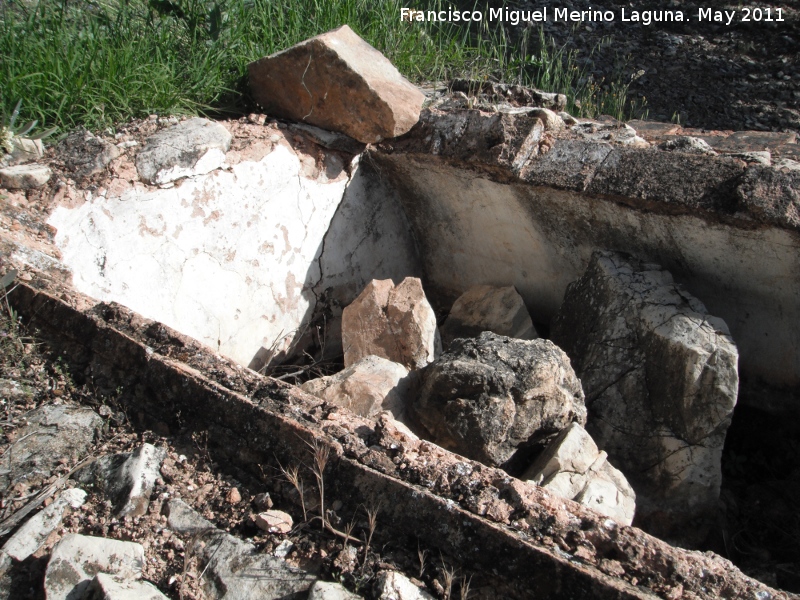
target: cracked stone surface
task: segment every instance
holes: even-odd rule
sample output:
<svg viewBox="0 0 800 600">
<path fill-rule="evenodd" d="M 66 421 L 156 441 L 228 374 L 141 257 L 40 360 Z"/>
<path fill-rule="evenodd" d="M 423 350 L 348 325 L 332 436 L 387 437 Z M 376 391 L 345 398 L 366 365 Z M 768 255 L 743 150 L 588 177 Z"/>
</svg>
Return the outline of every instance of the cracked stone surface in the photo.
<svg viewBox="0 0 800 600">
<path fill-rule="evenodd" d="M 372 143 L 402 135 L 417 123 L 424 98 L 423 94 L 402 76 L 386 57 L 358 36 L 346 24 L 339 28 L 300 43 L 288 49 L 251 63 L 248 67 L 251 88 L 254 98 L 270 114 L 344 133 L 363 143 Z"/>
<path fill-rule="evenodd" d="M 561 496 L 578 502 L 626 525 L 631 525 L 635 511 L 635 493 L 622 473 L 608 462 L 606 453 L 599 450 L 591 437 L 580 424 L 573 422 L 564 429 L 550 444 L 521 477 L 521 479 L 536 482 L 544 488 Z"/>
<path fill-rule="evenodd" d="M 552 326 L 551 336 L 569 355 L 584 387 L 589 415 L 587 429 L 599 446 L 623 472 L 637 493 L 637 523 L 658 535 L 702 540 L 716 507 L 721 481 L 720 455 L 738 394 L 738 351 L 724 321 L 709 314 L 702 303 L 673 282 L 671 274 L 658 265 L 638 261 L 615 252 L 595 252 L 584 275 L 568 287 L 564 302 Z"/>
<path fill-rule="evenodd" d="M 10 166 L 0 169 L 0 188 L 5 188 L 11 190 L 18 190 L 39 188 L 45 185 L 53 174 L 49 166 L 33 163 Z"/>
<path fill-rule="evenodd" d="M 225 160 L 225 154 L 231 146 L 231 135 L 225 127 L 218 123 L 201 118 L 193 118 L 157 133 L 148 138 L 145 146 L 136 156 L 136 167 L 140 177 L 143 181 L 154 184 L 165 184 L 183 178 L 206 174 L 222 166 Z"/>
<path fill-rule="evenodd" d="M 309 157 L 295 152 L 276 130 L 259 160 L 241 160 L 228 169 L 185 179 L 180 186 L 160 190 L 137 182 L 115 195 L 94 195 L 87 190 L 84 203 L 74 207 L 58 206 L 48 220 L 58 231 L 55 239 L 64 263 L 72 269 L 75 288 L 98 300 L 118 302 L 193 337 L 243 365 L 259 368 L 274 354 L 286 349 L 316 301 L 312 288 L 321 278 L 318 261 L 324 237 L 350 178 L 343 164 L 309 173 Z"/>
<path fill-rule="evenodd" d="M 548 340 L 519 340 L 485 332 L 475 339 L 456 339 L 447 353 L 420 373 L 421 381 L 420 390 L 412 404 L 413 415 L 428 432 L 431 440 L 443 447 L 491 466 L 506 466 L 518 453 L 517 462 L 543 449 L 552 437 L 573 421 L 586 423 L 583 391 L 565 353 Z"/>
<path fill-rule="evenodd" d="M 117 147 L 85 130 L 77 130 L 69 135 L 66 139 L 59 143 L 57 151 L 62 159 L 67 170 L 76 178 L 86 178 L 103 171 L 111 161 L 120 155 L 120 151 Z"/>
</svg>

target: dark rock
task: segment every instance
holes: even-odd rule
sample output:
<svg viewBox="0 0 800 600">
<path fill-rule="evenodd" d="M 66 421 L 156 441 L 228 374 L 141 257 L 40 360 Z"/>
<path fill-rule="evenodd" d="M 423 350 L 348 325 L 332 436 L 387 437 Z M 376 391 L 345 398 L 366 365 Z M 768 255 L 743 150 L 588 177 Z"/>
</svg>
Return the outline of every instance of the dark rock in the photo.
<svg viewBox="0 0 800 600">
<path fill-rule="evenodd" d="M 429 433 L 431 440 L 446 448 L 489 465 L 506 465 L 520 449 L 539 449 L 555 434 L 572 422 L 586 423 L 583 391 L 566 355 L 550 341 L 540 339 L 524 341 L 485 332 L 475 339 L 458 339 L 453 342 L 449 351 L 421 373 L 422 384 L 417 398 L 412 405 L 416 417 Z"/>
</svg>

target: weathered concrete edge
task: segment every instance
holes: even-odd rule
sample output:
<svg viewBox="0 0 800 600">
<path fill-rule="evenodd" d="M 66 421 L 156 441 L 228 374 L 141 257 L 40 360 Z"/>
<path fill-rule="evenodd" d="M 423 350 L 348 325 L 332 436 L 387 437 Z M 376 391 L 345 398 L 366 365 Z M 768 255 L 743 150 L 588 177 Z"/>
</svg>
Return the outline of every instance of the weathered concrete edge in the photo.
<svg viewBox="0 0 800 600">
<path fill-rule="evenodd" d="M 390 513 L 391 535 L 407 537 L 411 531 L 420 541 L 513 582 L 516 597 L 525 597 L 532 589 L 560 598 L 647 598 L 667 593 L 677 583 L 705 598 L 755 597 L 756 591 L 768 592 L 770 598 L 789 598 L 743 575 L 726 560 L 675 548 L 636 529 L 617 525 L 574 503 L 553 497 L 539 488 L 514 480 L 500 471 L 471 462 L 423 441 L 416 446 L 431 455 L 419 465 L 396 470 L 393 459 L 408 441 L 370 428 L 368 422 L 351 416 L 338 423 L 337 410 L 294 388 L 234 366 L 190 339 L 116 305 L 96 304 L 74 293 L 57 295 L 20 283 L 11 298 L 14 307 L 52 344 L 71 349 L 77 365 L 101 387 L 126 386 L 125 400 L 141 426 L 209 431 L 209 450 L 239 476 L 259 478 L 264 465 L 296 463 L 308 453 L 308 443 L 326 444 L 334 457 L 326 471 L 326 485 L 351 515 L 385 497 L 380 512 Z M 609 576 L 587 562 L 570 554 L 589 539 L 600 554 L 622 563 L 629 581 Z M 457 501 L 469 489 L 489 499 L 489 503 L 521 518 L 511 521 L 498 516 L 493 523 Z M 160 353 L 135 337 L 151 335 L 167 339 Z M 456 471 L 460 479 L 425 482 L 425 476 Z M 166 355 L 188 353 L 199 370 Z M 253 389 L 252 400 L 222 384 Z M 461 465 L 468 465 L 470 473 L 464 477 Z M 422 486 L 408 482 L 416 479 L 426 483 Z M 536 543 L 549 538 L 549 545 Z"/>
</svg>

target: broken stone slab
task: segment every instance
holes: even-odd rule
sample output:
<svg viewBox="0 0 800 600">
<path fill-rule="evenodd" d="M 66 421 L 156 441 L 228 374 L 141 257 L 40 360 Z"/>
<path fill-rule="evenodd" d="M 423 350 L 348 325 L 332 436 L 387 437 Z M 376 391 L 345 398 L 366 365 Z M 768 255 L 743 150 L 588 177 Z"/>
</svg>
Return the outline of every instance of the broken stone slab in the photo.
<svg viewBox="0 0 800 600">
<path fill-rule="evenodd" d="M 370 354 L 337 374 L 312 380 L 300 385 L 303 390 L 336 405 L 346 408 L 363 417 L 373 418 L 385 410 L 390 411 L 395 418 L 400 419 L 404 416 L 410 390 L 409 371 L 401 364 Z"/>
<path fill-rule="evenodd" d="M 738 392 L 737 349 L 723 321 L 708 314 L 703 304 L 674 283 L 670 274 L 660 267 L 613 252 L 595 251 L 582 278 L 569 285 L 561 308 L 552 325 L 551 338 L 569 354 L 586 393 L 589 416 L 587 431 L 631 483 L 637 495 L 637 522 L 660 536 L 684 535 L 699 542 L 716 510 L 721 480 L 721 453 Z"/>
<path fill-rule="evenodd" d="M 420 279 L 408 276 L 397 286 L 390 280 L 372 280 L 355 300 L 344 309 L 342 316 L 342 337 L 345 367 L 349 367 L 368 355 L 375 355 L 401 364 L 410 370 L 418 369 L 433 361 L 441 353 L 441 342 L 434 312 L 425 295 Z"/>
<path fill-rule="evenodd" d="M 258 553 L 255 546 L 214 527 L 203 529 L 198 528 L 204 519 L 184 503 L 178 500 L 170 500 L 168 507 L 171 524 L 173 512 L 180 516 L 181 524 L 190 524 L 195 531 L 191 545 L 186 549 L 199 559 L 204 588 L 209 598 L 224 598 L 228 600 L 247 600 L 251 598 L 275 599 L 280 598 L 304 598 L 317 578 L 306 571 L 291 566 L 283 560 L 271 555 Z"/>
<path fill-rule="evenodd" d="M 44 186 L 49 180 L 52 175 L 51 169 L 45 165 L 32 163 L 30 164 L 21 164 L 0 169 L 0 187 L 10 190 L 35 189 Z"/>
<path fill-rule="evenodd" d="M 250 63 L 248 69 L 253 97 L 269 114 L 344 133 L 365 144 L 399 136 L 407 132 L 417 123 L 424 98 L 423 94 L 400 74 L 390 61 L 351 30 L 346 24 L 339 28 L 312 38 L 283 51 Z"/>
<path fill-rule="evenodd" d="M 330 131 L 317 127 L 303 123 L 291 123 L 288 127 L 289 131 L 300 132 L 311 137 L 316 143 L 325 148 L 338 151 L 346 152 L 350 154 L 360 154 L 365 150 L 366 145 L 345 134 Z"/>
<path fill-rule="evenodd" d="M 132 452 L 101 457 L 75 474 L 75 479 L 85 484 L 92 484 L 99 488 L 112 502 L 115 515 L 119 518 L 127 516 L 140 516 L 146 514 L 153 488 L 158 477 L 161 464 L 166 455 L 166 450 L 149 444 L 144 444 Z"/>
<path fill-rule="evenodd" d="M 137 543 L 70 533 L 65 536 L 54 548 L 45 573 L 44 586 L 47 600 L 72 600 L 83 598 L 94 576 L 99 572 L 117 576 L 127 580 L 140 579 L 145 560 L 143 546 Z"/>
<path fill-rule="evenodd" d="M 746 170 L 736 190 L 736 195 L 741 207 L 758 219 L 767 219 L 784 223 L 796 229 L 800 229 L 800 170 L 782 170 L 754 165 Z"/>
<path fill-rule="evenodd" d="M 84 504 L 87 495 L 85 491 L 77 488 L 71 488 L 61 492 L 50 505 L 44 508 L 28 520 L 23 526 L 18 529 L 2 548 L 2 552 L 18 561 L 23 561 L 36 552 L 44 543 L 50 534 L 59 527 L 66 512 L 70 508 L 78 508 Z"/>
<path fill-rule="evenodd" d="M 581 503 L 626 525 L 631 525 L 635 511 L 635 493 L 621 472 L 616 469 L 606 460 L 607 454 L 600 451 L 586 430 L 577 423 L 573 422 L 564 429 L 548 446 L 520 478 L 532 481 L 561 496 Z"/>
<path fill-rule="evenodd" d="M 566 108 L 567 97 L 563 94 L 546 92 L 536 89 L 513 84 L 497 83 L 479 80 L 461 79 L 454 79 L 449 86 L 452 91 L 465 93 L 471 96 L 478 94 L 490 95 L 495 99 L 501 99 L 513 102 L 518 105 L 542 107 L 556 111 L 562 111 Z"/>
<path fill-rule="evenodd" d="M 154 585 L 146 581 L 126 579 L 109 575 L 105 573 L 98 573 L 89 585 L 83 600 L 167 600 L 166 596 L 159 591 Z"/>
<path fill-rule="evenodd" d="M 22 482 L 31 487 L 39 485 L 50 476 L 54 468 L 59 465 L 61 460 L 66 459 L 72 464 L 77 464 L 80 459 L 84 458 L 94 438 L 95 430 L 102 426 L 103 422 L 102 418 L 89 408 L 66 405 L 47 404 L 26 415 L 27 424 L 17 431 L 16 441 L 0 459 L 0 490 L 5 490 L 13 484 Z"/>
<path fill-rule="evenodd" d="M 432 441 L 445 448 L 493 467 L 507 465 L 519 450 L 529 454 L 542 449 L 550 438 L 574 421 L 583 424 L 586 420 L 583 391 L 566 354 L 549 340 L 519 340 L 484 331 L 477 339 L 456 339 L 446 353 L 420 373 L 421 381 L 420 390 L 412 405 L 414 416 L 427 431 Z"/>
<path fill-rule="evenodd" d="M 85 130 L 76 130 L 59 143 L 56 150 L 73 177 L 80 179 L 86 178 L 103 171 L 109 163 L 120 155 L 120 150 L 116 146 Z"/>
<path fill-rule="evenodd" d="M 480 285 L 469 289 L 456 300 L 451 309 L 447 319 L 441 329 L 443 347 L 448 347 L 453 339 L 461 337 L 474 337 L 485 331 L 490 331 L 500 335 L 521 339 L 536 339 L 538 335 L 522 298 L 513 286 L 499 287 Z"/>
<path fill-rule="evenodd" d="M 363 597 L 348 591 L 343 585 L 338 583 L 317 581 L 312 587 L 309 593 L 308 600 L 359 600 Z"/>
<path fill-rule="evenodd" d="M 407 577 L 401 573 L 394 571 L 382 571 L 377 575 L 375 586 L 375 595 L 380 600 L 434 600 L 434 597 L 415 584 Z"/>
<path fill-rule="evenodd" d="M 636 131 L 631 127 L 625 124 L 611 123 L 606 123 L 594 121 L 581 121 L 570 129 L 581 138 L 588 141 L 608 143 L 613 143 L 630 148 L 644 149 L 651 145 L 645 139 L 637 135 Z"/>
<path fill-rule="evenodd" d="M 193 118 L 161 131 L 149 137 L 144 148 L 136 155 L 136 167 L 140 178 L 145 182 L 157 185 L 164 184 L 183 178 L 205 174 L 221 167 L 225 161 L 225 154 L 230 148 L 232 137 L 228 130 L 222 125 L 203 118 Z"/>
</svg>

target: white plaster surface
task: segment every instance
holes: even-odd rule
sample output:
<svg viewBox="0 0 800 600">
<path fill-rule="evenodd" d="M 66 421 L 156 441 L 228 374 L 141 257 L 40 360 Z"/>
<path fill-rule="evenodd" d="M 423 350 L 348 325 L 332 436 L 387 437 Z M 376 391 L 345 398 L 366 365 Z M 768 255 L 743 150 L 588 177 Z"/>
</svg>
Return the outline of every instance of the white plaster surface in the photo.
<svg viewBox="0 0 800 600">
<path fill-rule="evenodd" d="M 582 275 L 594 249 L 613 249 L 661 264 L 706 305 L 710 313 L 725 320 L 740 351 L 740 372 L 783 386 L 800 385 L 800 236 L 793 232 L 770 227 L 743 229 L 689 215 L 673 216 L 646 212 L 578 193 L 523 185 L 504 185 L 449 167 L 433 165 L 402 157 L 396 160 L 408 191 L 402 200 L 412 222 L 426 276 L 426 293 L 449 303 L 474 284 L 514 285 L 525 300 L 534 322 L 548 322 L 559 308 L 567 285 Z"/>
<path fill-rule="evenodd" d="M 240 363 L 247 366 L 261 347 L 285 349 L 314 304 L 312 288 L 320 279 L 318 260 L 324 237 L 349 180 L 346 170 L 330 181 L 323 172 L 315 180 L 305 176 L 300 158 L 283 142 L 261 159 L 240 162 L 228 170 L 190 178 L 169 189 L 159 189 L 138 184 L 118 197 L 90 197 L 77 208 L 57 207 L 48 222 L 58 230 L 56 240 L 65 264 L 73 270 L 75 288 L 99 300 L 117 302 L 199 340 Z"/>
</svg>

